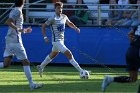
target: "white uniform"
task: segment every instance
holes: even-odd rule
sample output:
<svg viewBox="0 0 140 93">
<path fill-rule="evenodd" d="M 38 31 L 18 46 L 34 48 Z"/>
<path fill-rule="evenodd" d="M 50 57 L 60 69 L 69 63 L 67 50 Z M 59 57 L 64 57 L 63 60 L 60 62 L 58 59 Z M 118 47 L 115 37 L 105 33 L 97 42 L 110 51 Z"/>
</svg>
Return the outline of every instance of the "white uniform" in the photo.
<svg viewBox="0 0 140 93">
<path fill-rule="evenodd" d="M 26 52 L 22 43 L 22 41 L 21 32 L 19 32 L 14 29 L 10 27 L 9 26 L 8 32 L 5 38 L 6 40 L 6 47 L 4 53 L 4 57 L 7 57 L 12 55 L 16 55 L 17 59 L 21 60 L 26 59 L 27 59 L 27 57 Z M 15 7 L 10 13 L 9 18 L 13 19 L 14 23 L 16 26 L 17 27 L 21 29 L 23 28 L 23 19 L 22 8 L 18 7 Z"/>
<path fill-rule="evenodd" d="M 135 35 L 136 35 L 140 36 L 140 25 L 138 25 L 136 32 L 135 30 Z"/>
<path fill-rule="evenodd" d="M 51 26 L 52 34 L 52 42 L 53 46 L 52 51 L 61 52 L 63 53 L 67 50 L 69 49 L 64 45 L 64 37 L 65 25 L 66 21 L 70 21 L 66 15 L 62 14 L 61 15 L 59 18 L 57 15 L 55 15 L 47 20 L 45 23 L 46 25 L 50 25 Z"/>
</svg>

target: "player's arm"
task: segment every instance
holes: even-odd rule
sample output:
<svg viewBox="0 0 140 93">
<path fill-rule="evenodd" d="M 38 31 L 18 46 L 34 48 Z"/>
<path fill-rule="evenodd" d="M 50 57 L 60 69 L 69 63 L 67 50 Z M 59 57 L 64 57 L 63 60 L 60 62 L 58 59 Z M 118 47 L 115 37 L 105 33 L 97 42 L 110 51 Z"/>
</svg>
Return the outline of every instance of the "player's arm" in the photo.
<svg viewBox="0 0 140 93">
<path fill-rule="evenodd" d="M 79 33 L 80 33 L 80 29 L 73 24 L 68 18 L 66 21 L 66 24 L 70 27 L 74 29 Z"/>
<path fill-rule="evenodd" d="M 5 23 L 9 26 L 16 30 L 20 32 L 26 33 L 30 33 L 32 30 L 32 28 L 30 27 L 26 27 L 28 28 L 21 29 L 15 26 L 17 25 L 14 24 L 14 20 L 12 18 L 8 18 Z"/>
<path fill-rule="evenodd" d="M 80 33 L 80 29 L 74 25 L 71 21 L 67 21 L 67 23 L 66 21 L 67 25 L 75 30 L 79 33 Z"/>
<path fill-rule="evenodd" d="M 43 25 L 42 23 L 42 34 L 46 43 L 50 42 L 49 41 L 48 36 L 47 38 L 46 32 L 46 30 L 47 32 L 46 27 L 52 24 L 54 20 L 51 16 Z"/>
<path fill-rule="evenodd" d="M 19 10 L 13 10 L 13 12 L 9 14 L 9 18 L 6 20 L 5 24 L 6 24 L 12 28 L 16 30 L 19 30 L 18 26 L 17 28 L 15 22 L 17 17 L 19 17 L 21 13 Z"/>
<path fill-rule="evenodd" d="M 135 35 L 135 29 L 136 31 L 137 27 L 133 27 L 132 29 L 131 27 L 131 30 L 128 34 L 128 36 L 130 40 L 130 41 L 134 41 L 135 37 L 134 33 Z"/>
<path fill-rule="evenodd" d="M 46 35 L 46 26 L 48 26 L 44 23 L 43 25 L 42 23 L 42 34 L 46 43 L 50 42 L 49 41 L 49 40 Z"/>
<path fill-rule="evenodd" d="M 21 29 L 15 26 L 17 25 L 14 24 L 14 20 L 12 18 L 8 18 L 5 23 L 12 28 L 20 32 L 23 32 L 23 29 Z"/>
<path fill-rule="evenodd" d="M 9 17 L 6 21 L 5 23 L 9 26 L 17 31 L 25 33 L 30 33 L 32 31 L 31 27 L 26 28 L 22 29 L 17 27 L 15 23 L 17 16 L 18 18 L 21 14 L 22 13 L 18 10 L 14 10 L 13 13 L 10 13 Z"/>
<path fill-rule="evenodd" d="M 18 30 L 18 29 L 14 23 L 14 20 L 12 18 L 8 18 L 5 23 L 9 26 L 16 30 Z"/>
</svg>

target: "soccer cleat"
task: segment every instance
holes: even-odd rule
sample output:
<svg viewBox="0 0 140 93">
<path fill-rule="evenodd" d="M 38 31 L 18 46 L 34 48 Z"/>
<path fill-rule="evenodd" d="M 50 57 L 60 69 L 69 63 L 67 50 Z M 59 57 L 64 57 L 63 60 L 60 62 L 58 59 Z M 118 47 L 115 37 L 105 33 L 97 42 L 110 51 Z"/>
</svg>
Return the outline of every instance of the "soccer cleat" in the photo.
<svg viewBox="0 0 140 93">
<path fill-rule="evenodd" d="M 112 81 L 112 77 L 108 76 L 105 76 L 103 81 L 102 84 L 101 88 L 102 86 L 102 90 L 104 93 L 106 89 L 108 85 L 109 87 L 109 85 Z"/>
<path fill-rule="evenodd" d="M 37 65 L 37 67 L 40 77 L 42 77 L 43 70 L 41 66 L 39 65 Z"/>
<path fill-rule="evenodd" d="M 32 90 L 42 88 L 43 86 L 43 84 L 38 84 L 34 83 L 30 85 L 30 89 Z"/>
</svg>

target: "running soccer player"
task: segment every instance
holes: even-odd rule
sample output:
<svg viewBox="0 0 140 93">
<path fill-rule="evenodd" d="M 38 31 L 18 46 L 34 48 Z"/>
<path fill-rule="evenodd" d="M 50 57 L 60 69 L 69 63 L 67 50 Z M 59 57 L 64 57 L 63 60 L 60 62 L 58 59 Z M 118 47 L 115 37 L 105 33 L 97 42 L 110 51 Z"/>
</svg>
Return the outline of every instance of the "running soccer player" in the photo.
<svg viewBox="0 0 140 93">
<path fill-rule="evenodd" d="M 14 55 L 15 55 L 17 59 L 21 61 L 23 65 L 24 72 L 28 80 L 30 89 L 32 90 L 34 89 L 41 88 L 42 86 L 42 84 L 37 84 L 33 82 L 32 77 L 31 71 L 30 68 L 30 63 L 27 57 L 25 49 L 22 43 L 22 40 L 21 33 L 29 33 L 33 30 L 29 27 L 27 28 L 23 28 L 23 18 L 22 9 L 24 5 L 25 0 L 16 0 L 15 3 L 15 8 L 10 12 L 9 17 L 6 22 L 6 23 L 9 27 L 8 32 L 5 38 L 6 38 L 6 47 L 4 53 L 4 62 L 0 63 L 0 68 L 5 68 L 9 66 L 10 66 L 13 56 Z"/>
<path fill-rule="evenodd" d="M 102 85 L 102 90 L 105 91 L 108 85 L 113 82 L 124 83 L 136 82 L 138 78 L 138 70 L 140 67 L 140 25 L 137 26 L 132 28 L 132 30 L 128 33 L 130 41 L 130 46 L 127 51 L 126 54 L 126 62 L 129 73 L 129 76 L 123 76 L 113 77 L 106 75 L 104 78 Z"/>
<path fill-rule="evenodd" d="M 53 48 L 52 46 L 52 51 L 45 59 L 41 64 L 42 65 L 38 65 L 37 68 L 39 72 L 40 77 L 42 77 L 43 70 L 45 66 L 53 60 L 59 53 L 60 52 L 64 54 L 68 59 L 71 64 L 80 72 L 84 71 L 83 70 L 75 60 L 70 50 L 65 46 L 64 42 L 64 38 L 65 24 L 66 24 L 70 27 L 77 31 L 79 33 L 80 33 L 80 29 L 73 24 L 68 18 L 66 15 L 62 14 L 63 7 L 63 3 L 61 2 L 56 2 L 55 5 L 55 15 L 48 19 L 42 26 L 42 34 L 46 43 L 50 42 L 49 41 L 48 37 L 46 35 L 46 26 L 51 26 L 52 34 L 52 42 Z"/>
</svg>

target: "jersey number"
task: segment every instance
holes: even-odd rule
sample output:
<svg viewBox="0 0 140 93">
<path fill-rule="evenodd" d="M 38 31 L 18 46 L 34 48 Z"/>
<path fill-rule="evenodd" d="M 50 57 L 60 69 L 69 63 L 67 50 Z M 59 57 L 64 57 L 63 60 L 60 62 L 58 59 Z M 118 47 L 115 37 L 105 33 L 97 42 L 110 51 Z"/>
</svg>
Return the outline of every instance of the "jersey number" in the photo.
<svg viewBox="0 0 140 93">
<path fill-rule="evenodd" d="M 58 26 L 57 29 L 60 33 L 61 32 L 64 31 L 65 27 L 64 28 L 64 24 L 62 24 Z"/>
</svg>

